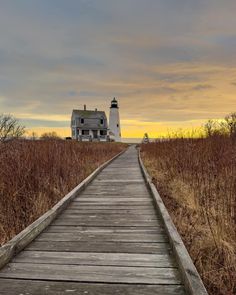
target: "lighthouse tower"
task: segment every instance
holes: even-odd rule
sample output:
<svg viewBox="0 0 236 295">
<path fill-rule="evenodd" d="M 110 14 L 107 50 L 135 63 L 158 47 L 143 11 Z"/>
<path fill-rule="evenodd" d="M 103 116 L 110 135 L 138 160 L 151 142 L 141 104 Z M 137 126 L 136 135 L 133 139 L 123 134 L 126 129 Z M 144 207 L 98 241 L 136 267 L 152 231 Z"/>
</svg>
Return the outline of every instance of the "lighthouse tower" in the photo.
<svg viewBox="0 0 236 295">
<path fill-rule="evenodd" d="M 110 112 L 109 121 L 109 133 L 111 140 L 113 140 L 120 143 L 121 139 L 120 123 L 119 112 L 118 101 L 114 98 L 111 102 Z"/>
</svg>

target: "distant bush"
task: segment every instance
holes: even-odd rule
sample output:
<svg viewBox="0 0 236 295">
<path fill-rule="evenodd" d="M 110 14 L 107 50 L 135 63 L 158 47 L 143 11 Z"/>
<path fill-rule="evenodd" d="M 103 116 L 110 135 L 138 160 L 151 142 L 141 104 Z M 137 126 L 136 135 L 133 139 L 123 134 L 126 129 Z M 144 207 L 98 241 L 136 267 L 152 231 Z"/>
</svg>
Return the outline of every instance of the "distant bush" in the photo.
<svg viewBox="0 0 236 295">
<path fill-rule="evenodd" d="M 47 132 L 43 133 L 40 137 L 40 139 L 44 140 L 48 140 L 63 139 L 54 131 L 50 132 Z"/>
</svg>

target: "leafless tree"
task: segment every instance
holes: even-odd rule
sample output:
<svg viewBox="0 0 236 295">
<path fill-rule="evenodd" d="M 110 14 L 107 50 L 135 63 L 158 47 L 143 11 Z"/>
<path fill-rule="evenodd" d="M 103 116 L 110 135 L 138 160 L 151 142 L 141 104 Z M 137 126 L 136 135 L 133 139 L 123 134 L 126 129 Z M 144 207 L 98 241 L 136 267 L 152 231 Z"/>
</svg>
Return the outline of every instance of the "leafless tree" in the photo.
<svg viewBox="0 0 236 295">
<path fill-rule="evenodd" d="M 18 138 L 23 136 L 25 132 L 25 126 L 22 126 L 19 121 L 19 120 L 14 117 L 11 115 L 0 114 L 0 142 L 4 142 L 10 139 L 13 139 Z"/>
</svg>

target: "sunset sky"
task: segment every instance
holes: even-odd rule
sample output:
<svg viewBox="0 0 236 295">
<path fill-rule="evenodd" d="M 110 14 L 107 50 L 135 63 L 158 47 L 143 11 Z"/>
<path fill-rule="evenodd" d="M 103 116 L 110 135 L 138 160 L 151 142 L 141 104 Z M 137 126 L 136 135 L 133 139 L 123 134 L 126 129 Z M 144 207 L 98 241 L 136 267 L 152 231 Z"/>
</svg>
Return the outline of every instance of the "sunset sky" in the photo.
<svg viewBox="0 0 236 295">
<path fill-rule="evenodd" d="M 236 111 L 236 0 L 76 0 L 0 0 L 0 113 L 10 113 L 22 120 L 29 130 L 34 130 L 39 133 L 43 131 L 54 130 L 63 136 L 70 135 L 70 118 L 72 109 L 82 108 L 85 103 L 88 109 L 104 110 L 109 114 L 110 101 L 115 95 L 119 102 L 123 137 L 142 137 L 145 131 L 153 138 L 166 133 L 169 129 L 198 127 L 208 118 L 221 118 L 232 111 Z"/>
</svg>

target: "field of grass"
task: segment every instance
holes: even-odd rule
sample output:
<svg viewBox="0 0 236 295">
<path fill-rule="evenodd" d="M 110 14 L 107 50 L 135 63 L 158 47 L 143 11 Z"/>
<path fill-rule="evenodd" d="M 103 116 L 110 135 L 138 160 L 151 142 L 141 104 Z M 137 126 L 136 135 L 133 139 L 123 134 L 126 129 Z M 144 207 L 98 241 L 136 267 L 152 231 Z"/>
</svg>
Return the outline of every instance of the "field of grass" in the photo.
<svg viewBox="0 0 236 295">
<path fill-rule="evenodd" d="M 0 144 L 0 241 L 0 245 L 2 245 L 21 231 L 58 202 L 61 198 L 78 184 L 100 165 L 117 154 L 124 149 L 127 145 L 115 143 L 80 143 L 71 141 L 55 140 L 45 140 L 37 141 L 17 140 Z"/>
<path fill-rule="evenodd" d="M 141 147 L 141 154 L 145 164 L 178 230 L 181 235 L 188 250 L 210 294 L 215 295 L 221 294 L 228 295 L 236 294 L 236 139 L 225 136 L 211 136 L 213 137 L 198 139 L 171 139 L 154 143 L 144 144 Z"/>
</svg>

